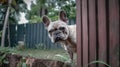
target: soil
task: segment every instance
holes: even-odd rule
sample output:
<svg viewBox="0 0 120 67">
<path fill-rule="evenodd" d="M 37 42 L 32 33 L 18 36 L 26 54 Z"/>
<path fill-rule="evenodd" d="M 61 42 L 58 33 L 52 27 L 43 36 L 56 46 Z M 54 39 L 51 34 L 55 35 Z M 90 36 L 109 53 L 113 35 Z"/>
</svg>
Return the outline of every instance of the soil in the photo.
<svg viewBox="0 0 120 67">
<path fill-rule="evenodd" d="M 23 64 L 27 66 L 25 67 L 71 67 L 70 64 L 63 62 L 54 60 L 44 59 L 40 59 L 32 57 L 27 57 L 29 56 L 25 57 L 24 57 L 20 55 L 11 54 L 7 54 L 5 58 L 8 62 L 9 63 L 2 63 L 2 65 L 0 67 L 22 67 L 23 65 Z"/>
</svg>

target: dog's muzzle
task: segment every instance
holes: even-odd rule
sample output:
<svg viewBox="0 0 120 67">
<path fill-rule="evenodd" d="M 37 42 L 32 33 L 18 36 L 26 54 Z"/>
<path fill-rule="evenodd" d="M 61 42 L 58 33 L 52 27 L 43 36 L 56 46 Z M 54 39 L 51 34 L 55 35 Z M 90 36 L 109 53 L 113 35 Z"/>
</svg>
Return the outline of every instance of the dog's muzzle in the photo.
<svg viewBox="0 0 120 67">
<path fill-rule="evenodd" d="M 58 42 L 62 40 L 61 33 L 60 31 L 56 31 L 55 33 L 54 31 L 54 38 L 55 42 Z"/>
</svg>

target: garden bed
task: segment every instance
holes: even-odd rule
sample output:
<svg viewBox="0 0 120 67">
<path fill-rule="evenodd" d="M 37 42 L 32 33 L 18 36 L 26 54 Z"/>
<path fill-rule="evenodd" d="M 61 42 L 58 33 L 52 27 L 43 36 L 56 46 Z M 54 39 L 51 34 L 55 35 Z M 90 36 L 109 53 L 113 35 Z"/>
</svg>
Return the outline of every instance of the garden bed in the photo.
<svg viewBox="0 0 120 67">
<path fill-rule="evenodd" d="M 0 67 L 71 67 L 70 64 L 71 63 L 67 63 L 65 62 L 69 60 L 69 59 L 68 55 L 64 52 L 66 51 L 60 50 L 50 50 L 34 49 L 27 49 L 19 50 L 15 48 L 1 48 L 0 46 Z"/>
<path fill-rule="evenodd" d="M 5 58 L 3 59 L 5 60 L 4 63 L 2 63 L 0 67 L 71 67 L 70 64 L 62 62 L 62 61 L 53 60 L 45 59 L 40 59 L 27 56 L 25 57 L 20 55 L 12 54 L 7 54 Z"/>
</svg>

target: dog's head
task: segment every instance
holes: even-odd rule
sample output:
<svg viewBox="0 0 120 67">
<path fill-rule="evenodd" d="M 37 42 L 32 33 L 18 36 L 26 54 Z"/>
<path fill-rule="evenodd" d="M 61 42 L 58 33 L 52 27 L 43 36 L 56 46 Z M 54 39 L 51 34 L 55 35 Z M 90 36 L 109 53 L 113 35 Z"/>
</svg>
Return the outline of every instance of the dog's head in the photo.
<svg viewBox="0 0 120 67">
<path fill-rule="evenodd" d="M 68 38 L 69 34 L 69 31 L 67 23 L 68 21 L 66 14 L 64 11 L 60 11 L 59 16 L 59 20 L 52 22 L 50 20 L 47 16 L 43 16 L 43 18 L 42 19 L 45 26 L 48 32 L 48 35 L 53 43 L 64 41 Z"/>
</svg>

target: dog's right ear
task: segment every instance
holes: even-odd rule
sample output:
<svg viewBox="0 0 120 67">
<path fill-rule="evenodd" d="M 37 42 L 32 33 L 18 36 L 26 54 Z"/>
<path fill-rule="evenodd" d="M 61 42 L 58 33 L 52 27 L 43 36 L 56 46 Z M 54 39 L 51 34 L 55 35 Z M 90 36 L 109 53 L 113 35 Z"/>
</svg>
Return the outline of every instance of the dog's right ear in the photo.
<svg viewBox="0 0 120 67">
<path fill-rule="evenodd" d="M 63 22 L 68 22 L 68 19 L 65 11 L 61 10 L 63 11 L 60 11 L 59 16 L 60 20 L 65 21 Z"/>
<path fill-rule="evenodd" d="M 42 18 L 42 20 L 45 26 L 48 27 L 50 23 L 50 19 L 46 16 L 44 15 Z"/>
</svg>

